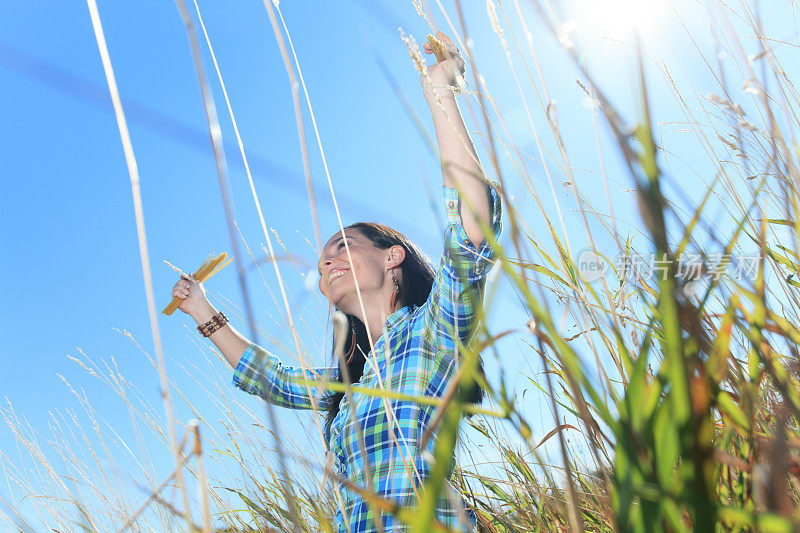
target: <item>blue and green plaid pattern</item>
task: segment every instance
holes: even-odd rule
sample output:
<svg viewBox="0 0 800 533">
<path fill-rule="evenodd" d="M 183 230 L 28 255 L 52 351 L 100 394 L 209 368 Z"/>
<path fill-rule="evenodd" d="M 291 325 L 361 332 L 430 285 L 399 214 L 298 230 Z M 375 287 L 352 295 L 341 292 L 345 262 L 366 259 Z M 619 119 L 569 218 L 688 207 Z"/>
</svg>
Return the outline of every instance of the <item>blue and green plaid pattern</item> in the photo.
<svg viewBox="0 0 800 533">
<path fill-rule="evenodd" d="M 468 239 L 460 217 L 460 201 L 456 189 L 443 186 L 447 222 L 443 254 L 430 296 L 422 306 L 407 306 L 396 311 L 386 319 L 382 336 L 375 342 L 360 383 L 362 387 L 381 388 L 411 396 L 442 397 L 457 370 L 456 337 L 466 344 L 475 328 L 476 304 L 480 304 L 486 276 L 495 253 L 487 240 L 477 247 Z M 415 505 L 415 493 L 429 474 L 430 466 L 423 457 L 420 441 L 436 408 L 412 401 L 394 400 L 354 393 L 351 401 L 345 396 L 328 435 L 328 447 L 334 458 L 334 470 L 340 476 L 404 507 Z M 233 375 L 234 385 L 273 404 L 300 409 L 313 408 L 307 380 L 316 380 L 321 386 L 310 388 L 317 407 L 329 392 L 324 390 L 320 378 L 336 379 L 339 371 L 333 368 L 308 370 L 284 367 L 275 356 L 252 343 L 244 353 Z M 378 532 L 375 521 L 381 520 L 384 531 L 402 531 L 407 528 L 392 516 L 375 511 L 357 494 L 341 486 L 343 504 L 336 516 L 339 532 Z M 461 531 L 474 531 L 474 516 L 454 490 L 449 497 L 440 499 L 436 516 L 444 526 Z M 495 188 L 490 187 L 491 227 L 495 240 L 502 231 L 500 198 Z M 437 433 L 435 428 L 425 450 L 432 454 Z M 358 435 L 363 433 L 364 458 Z"/>
</svg>

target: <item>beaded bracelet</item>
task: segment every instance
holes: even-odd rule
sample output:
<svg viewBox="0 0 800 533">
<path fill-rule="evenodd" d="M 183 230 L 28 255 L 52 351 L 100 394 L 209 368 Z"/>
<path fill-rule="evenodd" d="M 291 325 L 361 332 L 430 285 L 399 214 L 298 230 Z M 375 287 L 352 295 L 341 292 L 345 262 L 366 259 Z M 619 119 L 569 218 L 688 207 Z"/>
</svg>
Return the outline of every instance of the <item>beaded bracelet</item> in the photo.
<svg viewBox="0 0 800 533">
<path fill-rule="evenodd" d="M 224 312 L 220 311 L 219 313 L 215 315 L 207 322 L 197 327 L 198 331 L 205 337 L 208 337 L 217 330 L 224 326 L 229 320 Z"/>
</svg>

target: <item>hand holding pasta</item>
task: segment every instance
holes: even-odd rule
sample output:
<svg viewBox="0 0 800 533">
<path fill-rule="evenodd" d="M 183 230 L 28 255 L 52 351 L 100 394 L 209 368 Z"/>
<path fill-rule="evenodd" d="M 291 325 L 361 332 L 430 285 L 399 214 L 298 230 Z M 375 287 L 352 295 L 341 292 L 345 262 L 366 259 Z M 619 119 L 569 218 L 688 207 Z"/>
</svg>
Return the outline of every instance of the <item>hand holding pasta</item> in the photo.
<svg viewBox="0 0 800 533">
<path fill-rule="evenodd" d="M 457 76 L 463 76 L 465 69 L 465 62 L 458 48 L 448 36 L 438 30 L 435 40 L 430 36 L 428 42 L 423 42 L 423 48 L 426 54 L 434 54 L 437 60 L 436 64 L 427 66 L 427 76 L 422 75 L 421 80 L 426 97 L 434 90 L 445 88 L 449 86 L 457 87 Z"/>
<path fill-rule="evenodd" d="M 182 274 L 188 281 L 202 284 L 204 282 L 214 275 L 232 261 L 232 258 L 228 258 L 224 252 L 215 257 L 212 253 L 193 274 L 187 277 Z M 178 284 L 173 289 L 173 299 L 167 307 L 162 312 L 167 315 L 171 315 L 182 303 L 182 297 L 174 295 L 174 291 Z M 182 311 L 192 314 L 188 309 L 195 309 L 193 304 L 189 308 L 183 307 Z M 206 308 L 213 307 L 209 304 Z"/>
<path fill-rule="evenodd" d="M 193 273 L 189 276 L 182 274 L 180 279 L 174 284 L 171 296 L 184 299 L 178 308 L 185 313 L 194 316 L 208 305 L 204 288 L 202 283 L 198 283 L 189 278 L 194 276 Z"/>
</svg>

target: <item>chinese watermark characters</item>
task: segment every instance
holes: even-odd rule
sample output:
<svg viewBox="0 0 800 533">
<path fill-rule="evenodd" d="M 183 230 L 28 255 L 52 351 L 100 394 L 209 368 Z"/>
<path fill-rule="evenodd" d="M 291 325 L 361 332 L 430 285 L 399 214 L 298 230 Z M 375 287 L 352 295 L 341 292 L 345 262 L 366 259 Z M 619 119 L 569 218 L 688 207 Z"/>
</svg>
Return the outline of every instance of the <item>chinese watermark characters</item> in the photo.
<svg viewBox="0 0 800 533">
<path fill-rule="evenodd" d="M 664 280 L 673 267 L 675 278 L 684 282 L 687 289 L 703 280 L 712 280 L 717 283 L 724 275 L 736 280 L 754 280 L 757 274 L 760 255 L 756 253 L 711 253 L 704 255 L 686 252 L 673 266 L 666 256 L 653 253 L 648 255 L 630 254 L 621 254 L 614 258 L 614 265 L 618 278 L 634 282 L 644 280 Z M 580 276 L 586 282 L 594 282 L 606 276 L 612 270 L 610 261 L 591 250 L 584 250 L 579 254 L 577 265 Z"/>
</svg>

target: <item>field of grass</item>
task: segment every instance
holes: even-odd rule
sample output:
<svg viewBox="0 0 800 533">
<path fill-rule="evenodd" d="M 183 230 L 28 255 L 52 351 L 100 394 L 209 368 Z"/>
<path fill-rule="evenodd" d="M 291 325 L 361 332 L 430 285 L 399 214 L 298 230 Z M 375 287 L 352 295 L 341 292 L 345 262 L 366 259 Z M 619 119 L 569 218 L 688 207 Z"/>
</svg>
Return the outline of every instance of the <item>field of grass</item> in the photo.
<svg viewBox="0 0 800 533">
<path fill-rule="evenodd" d="M 592 61 L 599 61 L 573 21 L 580 2 L 487 0 L 485 16 L 507 57 L 499 57 L 518 89 L 514 101 L 499 100 L 470 56 L 460 105 L 475 127 L 486 174 L 503 185 L 505 226 L 483 311 L 489 317 L 505 302 L 493 293 L 501 277 L 524 309 L 526 328 L 491 331 L 483 325 L 471 345 L 463 347 L 462 387 L 477 381 L 487 390 L 487 400 L 478 411 L 452 394 L 436 408 L 441 426 L 432 471 L 415 510 L 402 509 L 363 493 L 419 531 L 434 531 L 434 504 L 445 491 L 451 456 L 459 457 L 451 482 L 476 509 L 482 531 L 796 531 L 800 526 L 800 320 L 800 196 L 800 149 L 796 137 L 800 99 L 792 76 L 800 72 L 798 33 L 777 35 L 762 20 L 759 0 L 667 2 L 664 17 L 675 21 L 676 53 L 658 32 L 632 23 L 624 74 L 636 88 L 634 100 L 608 92 Z M 4 451 L 0 465 L 13 494 L 36 501 L 40 520 L 58 531 L 329 531 L 336 508 L 335 476 L 325 468 L 323 451 L 311 457 L 277 436 L 272 412 L 252 413 L 234 397 L 222 358 L 212 353 L 202 384 L 220 411 L 196 414 L 198 419 L 222 420 L 223 432 L 173 417 L 173 406 L 183 395 L 171 386 L 158 345 L 155 297 L 148 297 L 157 353 L 151 360 L 162 376 L 163 407 L 150 405 L 111 363 L 75 360 L 127 405 L 136 434 L 151 433 L 175 456 L 174 472 L 156 472 L 139 441 L 125 444 L 129 454 L 121 461 L 113 423 L 96 419 L 91 400 L 76 390 L 81 416 L 53 416 L 56 439 L 38 440 L 10 405 L 0 411 L 18 442 L 20 461 Z M 200 58 L 213 45 L 193 5 L 177 0 L 185 19 L 205 100 L 211 142 L 222 159 L 217 116 L 234 118 L 229 103 L 214 102 L 208 85 L 224 81 L 218 70 L 206 71 Z M 489 375 L 511 373 L 496 345 L 512 334 L 541 371 L 529 381 L 548 413 L 531 412 L 518 392 L 474 371 L 481 352 Z M 294 87 L 293 98 L 305 156 L 325 144 L 300 110 L 310 103 L 280 6 L 264 2 Z M 454 36 L 464 52 L 473 21 L 464 17 L 459 1 L 443 11 L 438 2 L 412 1 L 420 16 Z M 596 157 L 574 161 L 568 116 L 589 116 L 597 134 Z M 562 53 L 563 72 L 543 73 L 528 33 L 546 34 Z M 584 94 L 586 106 L 565 110 L 551 87 L 572 80 Z M 800 16 L 797 1 L 777 0 L 774 9 L 789 21 Z M 679 30 L 682 23 L 699 13 L 706 18 L 704 35 Z M 142 491 L 127 492 L 130 457 L 142 458 L 135 469 Z M 29 531 L 12 504 L 3 512 L 10 526 Z M 281 252 L 259 211 L 268 254 Z M 136 200 L 138 181 L 132 145 L 126 152 Z M 480 446 L 492 464 L 467 458 Z M 217 159 L 222 190 L 228 188 L 224 161 Z M 221 304 L 247 323 L 251 312 Z M 124 144 L 128 144 L 122 107 L 117 114 Z M 104 47 L 99 16 L 94 21 L 99 46 Z M 238 262 L 252 260 L 244 250 L 233 250 Z M 113 97 L 113 63 L 105 64 Z M 361 391 L 391 399 L 391 390 Z M 142 231 L 140 244 L 147 274 L 146 242 Z M 414 39 L 404 39 L 413 60 L 416 54 Z M 241 240 L 229 219 L 232 243 Z M 54 465 L 73 464 L 67 473 Z"/>
</svg>

